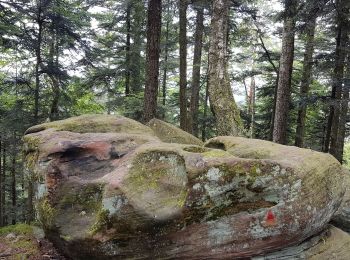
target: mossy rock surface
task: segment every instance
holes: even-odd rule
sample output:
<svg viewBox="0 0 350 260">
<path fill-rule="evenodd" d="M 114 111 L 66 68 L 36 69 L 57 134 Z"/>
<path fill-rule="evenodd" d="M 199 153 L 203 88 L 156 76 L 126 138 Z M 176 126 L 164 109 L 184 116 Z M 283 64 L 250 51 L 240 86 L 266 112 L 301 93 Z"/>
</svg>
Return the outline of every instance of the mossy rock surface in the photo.
<svg viewBox="0 0 350 260">
<path fill-rule="evenodd" d="M 159 120 L 152 120 L 148 127 L 128 119 L 114 116 L 84 116 L 51 123 L 30 130 L 23 140 L 27 143 L 25 151 L 28 166 L 33 170 L 37 181 L 37 206 L 41 222 L 49 238 L 67 255 L 75 259 L 164 259 L 221 259 L 246 258 L 264 254 L 298 244 L 324 230 L 342 201 L 345 192 L 344 175 L 341 166 L 332 156 L 304 149 L 279 145 L 265 141 L 231 137 L 219 137 L 209 140 L 204 147 L 199 140 L 177 128 Z M 88 122 L 93 126 L 88 129 L 95 132 L 85 132 Z M 106 125 L 100 126 L 106 117 Z"/>
<path fill-rule="evenodd" d="M 122 133 L 135 134 L 150 135 L 154 135 L 150 128 L 136 121 L 122 116 L 115 115 L 89 114 L 88 115 L 84 115 L 70 118 L 62 120 L 45 123 L 31 127 L 25 132 L 28 134 L 37 132 L 49 129 L 54 129 L 57 131 L 68 131 L 78 133 Z"/>
<path fill-rule="evenodd" d="M 209 140 L 205 143 L 205 147 L 220 149 L 228 152 L 231 154 L 240 158 L 255 159 L 268 160 L 272 160 L 281 162 L 305 173 L 312 172 L 316 173 L 322 171 L 326 168 L 322 166 L 326 163 L 337 166 L 341 172 L 338 161 L 331 155 L 307 149 L 300 148 L 293 146 L 288 146 L 262 140 L 245 138 L 241 137 L 222 136 L 220 137 L 216 137 Z"/>
<path fill-rule="evenodd" d="M 201 146 L 203 145 L 203 142 L 194 136 L 180 129 L 173 125 L 158 119 L 153 119 L 146 124 L 153 130 L 155 134 L 161 141 L 169 143 L 191 144 Z"/>
</svg>

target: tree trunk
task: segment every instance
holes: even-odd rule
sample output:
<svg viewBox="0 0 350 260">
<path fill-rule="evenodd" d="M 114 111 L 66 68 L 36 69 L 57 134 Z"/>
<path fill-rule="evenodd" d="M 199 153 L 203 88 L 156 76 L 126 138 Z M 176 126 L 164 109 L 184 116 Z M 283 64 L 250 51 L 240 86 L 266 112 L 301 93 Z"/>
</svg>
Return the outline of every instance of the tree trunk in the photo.
<svg viewBox="0 0 350 260">
<path fill-rule="evenodd" d="M 234 100 L 227 69 L 227 32 L 228 18 L 229 0 L 213 0 L 213 11 L 211 23 L 209 58 L 209 100 L 216 119 L 217 133 L 219 135 L 231 135 L 236 136 L 241 134 L 242 128 L 242 124 L 239 111 Z"/>
<path fill-rule="evenodd" d="M 130 56 L 131 36 L 131 2 L 128 2 L 127 6 L 126 15 L 126 57 L 125 76 L 125 94 L 127 97 L 130 93 Z"/>
<path fill-rule="evenodd" d="M 130 80 L 130 88 L 132 93 L 136 94 L 142 91 L 141 80 L 141 51 L 143 39 L 143 26 L 144 8 L 143 1 L 134 0 L 132 5 L 133 7 L 133 22 L 131 25 L 132 36 L 133 42 L 131 46 L 132 50 L 130 54 L 130 70 L 131 68 L 130 75 L 131 79 Z"/>
<path fill-rule="evenodd" d="M 329 111 L 325 133 L 325 137 L 324 144 L 322 151 L 326 153 L 330 152 L 329 151 L 330 141 L 330 137 L 332 128 L 332 124 L 334 113 L 333 105 L 331 103 L 329 110 Z M 332 89 L 331 96 L 331 100 L 335 99 L 335 91 L 336 90 Z"/>
<path fill-rule="evenodd" d="M 13 147 L 12 161 L 11 174 L 11 191 L 12 209 L 12 225 L 14 225 L 16 224 L 16 220 L 17 208 L 16 209 L 17 202 L 16 183 L 16 158 L 15 147 Z M 14 139 L 14 144 L 15 142 L 15 137 Z"/>
<path fill-rule="evenodd" d="M 27 216 L 26 221 L 27 223 L 31 223 L 35 219 L 34 206 L 33 200 L 34 194 L 34 186 L 33 182 L 30 177 L 28 181 L 28 186 L 27 188 L 28 192 L 27 209 Z"/>
<path fill-rule="evenodd" d="M 338 137 L 340 125 L 341 100 L 342 96 L 342 87 L 344 76 L 345 61 L 346 57 L 346 52 L 348 41 L 348 30 L 347 19 L 345 15 L 345 0 L 340 0 L 337 2 L 338 6 L 338 28 L 337 43 L 335 55 L 335 62 L 334 77 L 332 89 L 332 93 L 334 98 L 335 104 L 331 106 L 331 112 L 333 112 L 330 130 L 330 147 L 329 152 L 334 156 L 340 161 L 342 160 L 342 154 L 341 143 L 339 143 L 339 137 Z"/>
<path fill-rule="evenodd" d="M 163 77 L 162 84 L 162 103 L 164 111 L 162 118 L 165 119 L 165 113 L 166 97 L 166 93 L 167 85 L 166 87 L 167 81 L 168 62 L 168 60 L 169 34 L 170 19 L 167 16 L 166 25 L 165 38 L 164 57 Z M 168 2 L 167 13 L 167 14 L 169 17 L 170 6 Z"/>
<path fill-rule="evenodd" d="M 256 86 L 255 77 L 253 76 L 252 75 L 250 87 L 249 102 L 249 113 L 251 120 L 250 128 L 250 132 L 249 134 L 250 138 L 254 138 L 254 129 L 255 123 L 254 125 L 255 119 L 255 98 Z M 254 63 L 253 65 L 253 70 L 254 68 Z"/>
<path fill-rule="evenodd" d="M 344 144 L 345 140 L 346 128 L 348 109 L 349 96 L 349 92 L 350 84 L 349 86 L 350 76 L 350 56 L 348 53 L 348 59 L 347 80 L 344 85 L 342 96 L 341 108 L 340 115 L 339 125 L 338 142 L 337 140 L 338 148 L 337 158 L 342 164 L 343 160 Z"/>
<path fill-rule="evenodd" d="M 316 23 L 316 16 L 313 16 L 309 22 L 308 20 L 306 31 L 307 29 L 306 43 L 304 56 L 303 69 L 301 84 L 300 93 L 300 97 L 301 101 L 299 105 L 297 124 L 296 134 L 295 141 L 295 146 L 302 147 L 304 146 L 305 124 L 306 115 L 307 109 L 307 99 L 312 78 L 312 70 L 314 47 L 314 38 Z"/>
<path fill-rule="evenodd" d="M 201 69 L 202 49 L 203 42 L 204 24 L 204 12 L 203 8 L 198 8 L 197 13 L 196 21 L 195 40 L 194 44 L 195 44 L 194 52 L 192 81 L 191 94 L 190 111 L 189 124 L 188 129 L 196 136 L 198 136 L 198 114 L 199 104 L 200 82 Z"/>
<path fill-rule="evenodd" d="M 59 117 L 59 106 L 60 90 L 60 86 L 59 81 L 54 75 L 50 75 L 50 77 L 52 84 L 53 99 L 51 104 L 50 113 L 49 117 L 51 122 L 52 121 L 57 120 Z"/>
<path fill-rule="evenodd" d="M 2 136 L 0 136 L 0 227 L 4 226 L 3 225 L 3 204 L 2 195 L 4 192 L 4 188 L 2 174 L 2 144 L 3 144 L 2 140 Z"/>
<path fill-rule="evenodd" d="M 287 128 L 288 120 L 289 106 L 291 91 L 291 84 L 293 64 L 294 54 L 294 47 L 295 25 L 295 18 L 297 10 L 297 0 L 285 0 L 285 14 L 283 31 L 282 42 L 282 50 L 280 59 L 279 76 L 277 90 L 276 107 L 274 119 L 273 137 L 273 141 L 278 143 L 285 144 L 287 143 Z"/>
<path fill-rule="evenodd" d="M 37 4 L 37 16 L 36 21 L 38 28 L 37 40 L 35 48 L 36 61 L 35 68 L 35 80 L 34 101 L 34 124 L 37 124 L 39 119 L 39 102 L 40 82 L 40 76 L 39 71 L 41 64 L 41 47 L 42 39 L 43 21 L 41 15 L 42 15 L 42 11 L 41 0 L 39 0 Z"/>
<path fill-rule="evenodd" d="M 49 117 L 51 121 L 57 120 L 59 117 L 59 105 L 60 91 L 60 87 L 59 74 L 55 73 L 55 71 L 59 69 L 58 60 L 58 41 L 56 27 L 55 23 L 54 21 L 51 30 L 51 37 L 52 37 L 50 46 L 49 55 L 49 70 L 48 75 L 52 83 L 52 91 L 53 97 L 51 105 Z"/>
<path fill-rule="evenodd" d="M 187 125 L 187 98 L 186 94 L 187 82 L 187 16 L 186 18 L 187 10 L 187 0 L 179 0 L 179 28 L 180 26 L 179 35 L 180 61 L 180 86 L 179 95 L 180 117 L 180 128 L 184 130 L 188 130 Z"/>
<path fill-rule="evenodd" d="M 206 91 L 204 103 L 203 123 L 202 128 L 202 141 L 205 142 L 207 138 L 206 128 L 207 124 L 208 105 L 209 95 L 209 88 L 208 90 L 209 85 L 209 81 L 208 68 L 207 70 L 207 78 Z"/>
<path fill-rule="evenodd" d="M 6 151 L 5 144 L 3 141 L 2 159 L 2 177 L 3 191 L 1 195 L 2 195 L 2 223 L 3 225 L 7 225 L 6 216 L 6 207 L 5 209 L 6 201 L 6 164 Z"/>
<path fill-rule="evenodd" d="M 279 71 L 278 70 L 276 77 L 276 82 L 274 88 L 273 102 L 273 106 L 270 120 L 270 128 L 269 126 L 270 131 L 269 140 L 272 141 L 273 141 L 273 138 L 274 122 L 276 110 L 276 107 L 278 91 L 279 73 Z"/>
<path fill-rule="evenodd" d="M 144 112 L 143 121 L 147 122 L 156 116 L 158 84 L 159 68 L 160 45 L 161 23 L 161 0 L 148 0 L 148 13 L 147 36 L 147 77 L 144 96 Z"/>
</svg>

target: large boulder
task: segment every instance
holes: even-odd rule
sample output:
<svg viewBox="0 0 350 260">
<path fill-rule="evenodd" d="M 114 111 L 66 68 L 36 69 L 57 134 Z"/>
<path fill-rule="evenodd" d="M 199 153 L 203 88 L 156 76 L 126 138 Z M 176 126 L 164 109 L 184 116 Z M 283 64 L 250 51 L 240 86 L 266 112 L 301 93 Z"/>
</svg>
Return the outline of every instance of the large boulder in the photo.
<svg viewBox="0 0 350 260">
<path fill-rule="evenodd" d="M 73 259 L 122 259 L 129 258 L 152 259 L 158 258 L 199 259 L 229 259 L 261 255 L 298 244 L 323 230 L 341 203 L 345 190 L 343 180 L 344 174 L 340 165 L 332 156 L 303 149 L 284 146 L 257 140 L 229 137 L 214 138 L 206 143 L 206 147 L 188 144 L 162 142 L 162 137 L 147 127 L 127 118 L 108 116 L 89 116 L 89 127 L 80 130 L 81 117 L 50 123 L 43 126 L 31 128 L 24 137 L 27 165 L 32 171 L 37 183 L 37 210 L 39 219 L 51 241 Z M 105 121 L 115 125 L 115 121 L 126 123 L 128 127 L 111 127 L 101 124 Z"/>
</svg>

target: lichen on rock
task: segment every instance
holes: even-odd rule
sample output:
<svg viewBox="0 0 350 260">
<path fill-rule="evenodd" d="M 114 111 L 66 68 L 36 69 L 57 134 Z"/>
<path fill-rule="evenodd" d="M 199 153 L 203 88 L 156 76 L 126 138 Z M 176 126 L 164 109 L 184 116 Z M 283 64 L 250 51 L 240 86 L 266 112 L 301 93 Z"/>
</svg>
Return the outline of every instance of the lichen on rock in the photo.
<svg viewBox="0 0 350 260">
<path fill-rule="evenodd" d="M 27 167 L 31 169 L 37 183 L 37 208 L 40 221 L 48 236 L 65 254 L 75 259 L 100 258 L 106 259 L 125 258 L 156 259 L 161 258 L 184 259 L 190 258 L 203 259 L 226 259 L 250 257 L 267 254 L 300 243 L 324 230 L 341 203 L 345 194 L 344 173 L 340 165 L 332 156 L 308 150 L 280 145 L 265 141 L 235 137 L 219 137 L 208 140 L 204 147 L 201 141 L 177 128 L 159 120 L 152 120 L 147 126 L 121 116 L 88 115 L 31 127 L 24 138 Z"/>
</svg>

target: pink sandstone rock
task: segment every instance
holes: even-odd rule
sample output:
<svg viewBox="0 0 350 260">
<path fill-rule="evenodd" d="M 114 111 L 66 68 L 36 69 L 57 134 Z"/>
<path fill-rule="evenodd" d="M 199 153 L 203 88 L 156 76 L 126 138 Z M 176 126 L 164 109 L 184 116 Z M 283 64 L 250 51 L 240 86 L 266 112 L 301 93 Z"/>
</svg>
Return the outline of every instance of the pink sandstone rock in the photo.
<svg viewBox="0 0 350 260">
<path fill-rule="evenodd" d="M 341 203 L 345 190 L 341 165 L 331 156 L 309 150 L 279 145 L 264 141 L 233 137 L 220 137 L 209 140 L 204 147 L 191 144 L 165 143 L 160 133 L 132 120 L 118 116 L 93 115 L 74 118 L 36 126 L 28 130 L 25 137 L 27 166 L 37 183 L 37 211 L 48 238 L 67 255 L 75 259 L 123 259 L 127 258 L 148 259 L 235 259 L 267 254 L 300 243 L 324 229 Z"/>
</svg>

